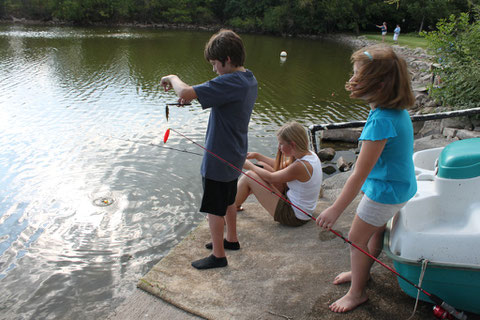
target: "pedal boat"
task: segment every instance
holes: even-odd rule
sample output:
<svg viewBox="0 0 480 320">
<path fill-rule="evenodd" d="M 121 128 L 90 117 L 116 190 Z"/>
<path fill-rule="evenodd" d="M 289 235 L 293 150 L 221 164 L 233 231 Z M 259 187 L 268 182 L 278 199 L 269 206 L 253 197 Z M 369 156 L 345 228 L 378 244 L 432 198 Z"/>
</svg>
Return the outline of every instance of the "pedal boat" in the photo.
<svg viewBox="0 0 480 320">
<path fill-rule="evenodd" d="M 436 295 L 452 306 L 460 310 L 480 314 L 480 137 L 456 141 L 443 148 L 436 148 L 416 152 L 413 157 L 415 166 L 418 192 L 389 222 L 384 237 L 384 252 L 393 260 L 394 268 L 403 276 L 417 285 L 423 273 L 423 281 L 421 287 L 428 292 Z M 412 285 L 397 277 L 402 291 L 416 299 L 418 290 Z M 433 302 L 422 292 L 419 297 L 422 301 Z"/>
</svg>

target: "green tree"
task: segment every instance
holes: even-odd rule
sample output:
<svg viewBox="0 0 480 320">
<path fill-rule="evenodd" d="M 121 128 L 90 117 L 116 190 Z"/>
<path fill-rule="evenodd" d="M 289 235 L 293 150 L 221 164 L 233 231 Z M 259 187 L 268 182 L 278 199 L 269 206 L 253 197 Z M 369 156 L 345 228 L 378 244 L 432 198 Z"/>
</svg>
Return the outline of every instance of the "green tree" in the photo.
<svg viewBox="0 0 480 320">
<path fill-rule="evenodd" d="M 423 33 L 428 42 L 430 52 L 436 57 L 439 67 L 435 69 L 435 75 L 440 80 L 439 87 L 432 87 L 432 95 L 443 102 L 456 108 L 477 107 L 480 105 L 480 66 L 480 10 L 477 6 L 475 17 L 471 23 L 469 13 L 463 13 L 458 16 L 451 15 L 448 19 L 441 19 L 437 24 L 437 30 L 427 33 Z"/>
</svg>

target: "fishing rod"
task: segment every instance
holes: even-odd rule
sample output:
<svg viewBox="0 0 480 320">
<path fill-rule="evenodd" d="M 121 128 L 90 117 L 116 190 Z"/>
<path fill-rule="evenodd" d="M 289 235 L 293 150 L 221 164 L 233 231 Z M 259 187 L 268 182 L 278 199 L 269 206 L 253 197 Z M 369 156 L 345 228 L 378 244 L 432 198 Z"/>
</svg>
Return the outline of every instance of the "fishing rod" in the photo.
<svg viewBox="0 0 480 320">
<path fill-rule="evenodd" d="M 466 320 L 467 316 L 462 312 L 457 311 L 454 307 L 448 304 L 438 296 L 428 292 L 399 273 L 395 270 L 384 263 L 336 231 L 330 228 L 328 230 L 341 239 L 366 255 L 414 287 L 429 297 L 438 307 L 442 308 L 451 315 L 460 320 Z M 316 222 L 316 218 L 288 200 L 284 196 L 279 194 L 272 189 L 245 172 L 206 148 L 183 134 L 174 129 L 168 128 L 163 139 L 165 144 L 171 131 L 170 130 L 178 134 L 201 148 L 213 156 L 254 181 L 271 192 L 278 197 L 292 206 L 296 208 Z"/>
<path fill-rule="evenodd" d="M 160 145 L 152 143 L 145 143 L 138 141 L 127 139 L 120 138 L 118 137 L 110 136 L 99 134 L 101 136 L 127 142 L 144 145 L 168 149 L 177 151 L 191 154 L 200 156 L 204 155 L 202 154 L 190 151 L 183 149 L 185 150 L 169 147 Z"/>
</svg>

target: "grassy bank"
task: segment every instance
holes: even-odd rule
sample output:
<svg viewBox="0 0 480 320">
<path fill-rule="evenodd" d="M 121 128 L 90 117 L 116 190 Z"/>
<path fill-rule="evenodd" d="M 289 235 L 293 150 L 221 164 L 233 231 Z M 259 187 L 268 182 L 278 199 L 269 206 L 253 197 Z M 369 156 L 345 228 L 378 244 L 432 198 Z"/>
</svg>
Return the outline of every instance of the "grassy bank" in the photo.
<svg viewBox="0 0 480 320">
<path fill-rule="evenodd" d="M 427 42 L 425 38 L 420 36 L 416 33 L 412 33 L 404 34 L 401 33 L 398 40 L 398 44 L 402 46 L 406 46 L 411 48 L 415 48 L 419 47 L 425 49 L 427 48 Z M 381 42 L 382 38 L 381 34 L 377 33 L 373 34 L 372 32 L 368 34 L 363 34 L 367 39 L 376 41 Z M 393 39 L 393 33 L 391 32 L 385 36 L 385 42 L 389 44 L 394 44 Z"/>
</svg>

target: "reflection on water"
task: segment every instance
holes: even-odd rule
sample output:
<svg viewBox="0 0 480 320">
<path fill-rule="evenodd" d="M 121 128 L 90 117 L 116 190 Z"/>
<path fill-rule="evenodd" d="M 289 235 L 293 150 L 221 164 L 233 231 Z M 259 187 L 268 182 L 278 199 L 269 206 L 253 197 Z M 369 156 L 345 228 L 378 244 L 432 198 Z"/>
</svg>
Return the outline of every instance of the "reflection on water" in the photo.
<svg viewBox="0 0 480 320">
<path fill-rule="evenodd" d="M 203 59 L 203 46 L 212 33 L 156 30 L 63 28 L 0 26 L 0 289 L 0 313 L 7 318 L 98 318 L 109 314 L 134 288 L 137 280 L 144 274 L 204 218 L 197 210 L 201 195 L 199 168 L 202 150 L 173 133 L 165 146 L 162 139 L 166 128 L 173 127 L 198 143 L 203 141 L 209 112 L 200 110 L 198 103 L 183 108 L 171 107 L 169 122 L 165 119 L 165 103 L 176 100 L 172 93 L 164 93 L 157 84 L 163 75 L 176 73 L 188 83 L 199 83 L 214 77 L 209 64 Z M 247 67 L 254 72 L 259 82 L 259 95 L 250 126 L 250 149 L 273 155 L 276 149 L 274 131 L 286 121 L 295 120 L 306 124 L 365 119 L 367 108 L 350 100 L 343 87 L 350 74 L 349 49 L 328 42 L 249 35 L 243 35 L 247 50 Z M 285 49 L 289 57 L 282 62 L 278 54 Z"/>
</svg>

